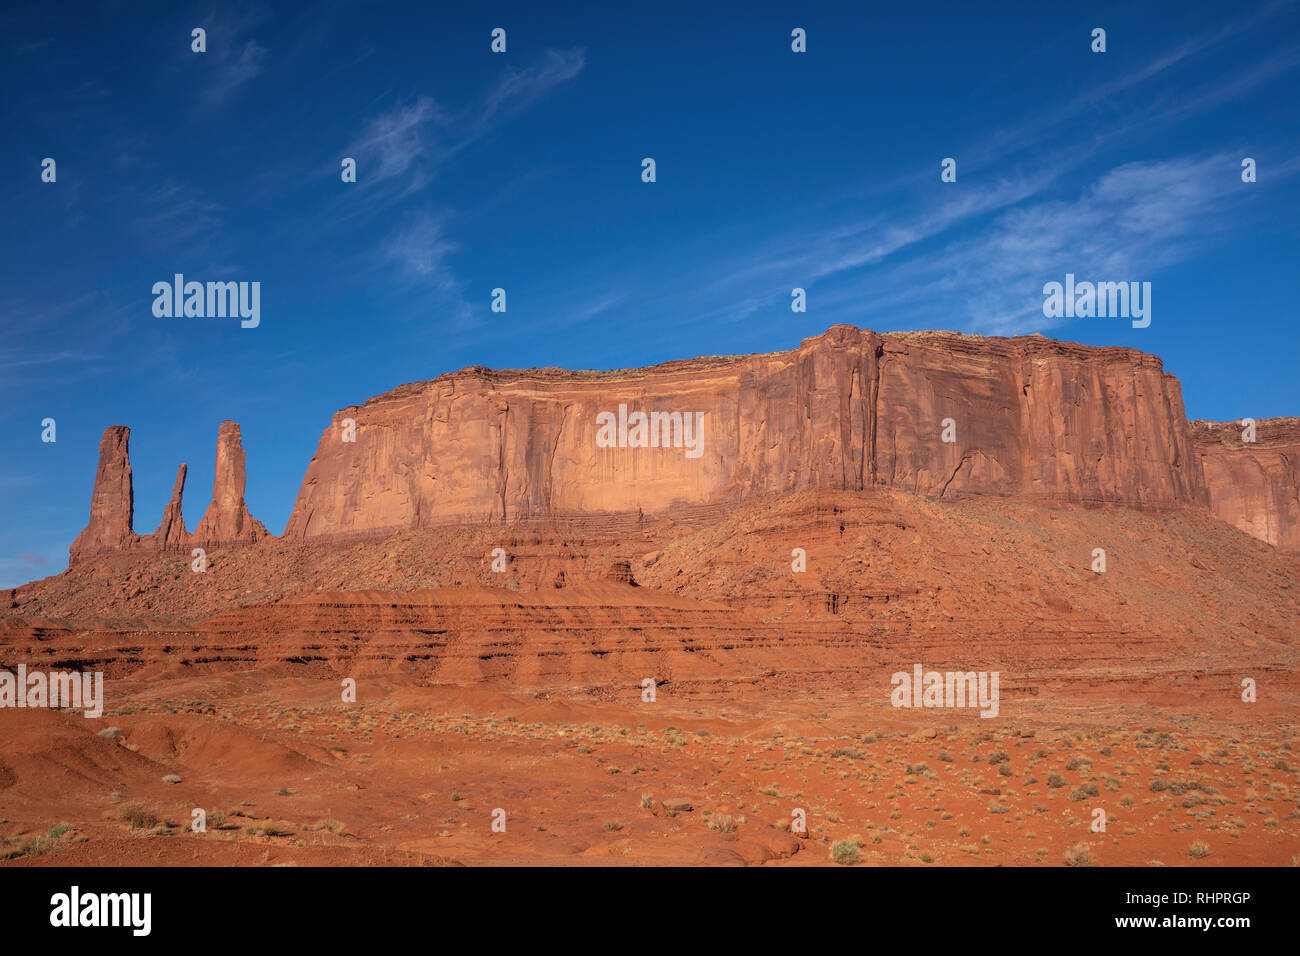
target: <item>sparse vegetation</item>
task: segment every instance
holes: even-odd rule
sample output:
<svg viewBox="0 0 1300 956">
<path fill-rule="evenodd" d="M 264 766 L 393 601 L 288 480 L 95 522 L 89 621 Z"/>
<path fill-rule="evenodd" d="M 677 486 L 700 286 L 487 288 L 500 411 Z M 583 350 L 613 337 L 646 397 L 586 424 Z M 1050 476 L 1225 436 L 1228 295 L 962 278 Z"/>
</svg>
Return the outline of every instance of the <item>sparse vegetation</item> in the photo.
<svg viewBox="0 0 1300 956">
<path fill-rule="evenodd" d="M 852 865 L 858 863 L 861 857 L 858 847 L 852 840 L 841 840 L 833 845 L 831 849 L 831 858 L 835 863 L 843 865 Z"/>
<path fill-rule="evenodd" d="M 1065 852 L 1064 859 L 1066 865 L 1072 867 L 1085 867 L 1092 866 L 1093 862 L 1089 847 L 1083 844 L 1079 844 L 1072 847 Z"/>
<path fill-rule="evenodd" d="M 133 802 L 123 806 L 119 813 L 119 819 L 134 829 L 152 829 L 158 825 L 159 819 L 156 813 L 139 803 Z"/>
</svg>

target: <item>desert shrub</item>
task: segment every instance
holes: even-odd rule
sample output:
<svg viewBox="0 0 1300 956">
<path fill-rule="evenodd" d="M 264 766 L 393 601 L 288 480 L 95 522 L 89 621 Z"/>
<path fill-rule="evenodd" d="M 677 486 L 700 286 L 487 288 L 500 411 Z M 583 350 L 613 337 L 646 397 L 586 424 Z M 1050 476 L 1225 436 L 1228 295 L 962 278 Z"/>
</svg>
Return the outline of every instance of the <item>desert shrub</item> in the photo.
<svg viewBox="0 0 1300 956">
<path fill-rule="evenodd" d="M 844 865 L 851 865 L 859 862 L 861 855 L 855 843 L 849 840 L 841 840 L 833 845 L 831 851 L 831 857 L 834 862 Z"/>
<path fill-rule="evenodd" d="M 1067 866 L 1076 867 L 1084 867 L 1093 865 L 1090 850 L 1086 845 L 1079 844 L 1065 851 L 1064 859 Z"/>
<path fill-rule="evenodd" d="M 1091 782 L 1087 782 L 1082 784 L 1068 796 L 1070 801 L 1077 802 L 1085 799 L 1090 796 L 1098 796 L 1099 789 L 1096 783 Z"/>
<path fill-rule="evenodd" d="M 125 805 L 120 809 L 119 817 L 122 822 L 126 823 L 134 829 L 150 829 L 158 825 L 159 819 L 155 813 L 139 803 L 134 802 Z"/>
</svg>

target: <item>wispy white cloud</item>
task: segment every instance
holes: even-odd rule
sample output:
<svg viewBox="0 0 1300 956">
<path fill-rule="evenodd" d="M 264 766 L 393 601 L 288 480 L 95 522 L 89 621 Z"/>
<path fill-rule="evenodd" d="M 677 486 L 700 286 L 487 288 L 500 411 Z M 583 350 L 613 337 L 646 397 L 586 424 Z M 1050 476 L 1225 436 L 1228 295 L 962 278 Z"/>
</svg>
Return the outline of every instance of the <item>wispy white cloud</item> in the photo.
<svg viewBox="0 0 1300 956">
<path fill-rule="evenodd" d="M 554 88 L 576 77 L 585 66 L 585 51 L 582 47 L 569 50 L 546 49 L 540 62 L 524 69 L 508 67 L 502 77 L 486 92 L 477 108 L 470 114 L 476 121 L 468 128 L 481 132 L 520 112 Z"/>
<path fill-rule="evenodd" d="M 1213 72 L 1214 78 L 1196 90 L 1186 82 L 1171 86 L 1175 94 L 1170 98 L 1149 93 L 1137 101 L 1143 105 L 1127 108 L 1122 115 L 1107 115 L 1105 126 L 1092 131 L 1091 141 L 1082 144 L 1073 131 L 1081 118 L 1101 106 L 1117 102 L 1119 94 L 1146 87 L 1174 72 L 1178 66 L 1193 64 L 1197 55 L 1204 54 L 1241 35 L 1257 29 L 1269 29 L 1274 16 L 1289 13 L 1290 0 L 1281 0 L 1238 20 L 1204 32 L 1159 53 L 1139 67 L 1115 79 L 1084 90 L 1067 102 L 1004 127 L 963 153 L 963 165 L 976 169 L 987 163 L 1002 162 L 1019 151 L 1038 149 L 1062 133 L 1071 141 L 1070 162 L 1076 166 L 1110 142 L 1123 139 L 1139 128 L 1148 130 L 1214 108 L 1294 66 L 1294 48 L 1274 56 L 1225 84 L 1222 79 L 1222 67 Z M 1187 79 L 1193 82 L 1200 77 L 1193 75 Z"/>
<path fill-rule="evenodd" d="M 221 224 L 224 207 L 220 204 L 204 198 L 197 189 L 166 180 L 157 187 L 143 194 L 140 198 L 147 211 L 135 217 L 134 224 L 149 240 L 160 246 L 173 249 L 198 237 L 214 234 Z"/>
<path fill-rule="evenodd" d="M 410 173 L 410 178 L 401 184 L 401 193 L 417 191 L 427 184 L 432 175 L 428 163 L 433 154 L 434 146 L 430 132 L 431 125 L 445 114 L 427 95 L 410 105 L 400 105 L 369 120 L 362 134 L 346 148 L 345 153 L 358 161 L 362 173 L 359 184 L 368 189 L 382 187 L 392 180 Z"/>
<path fill-rule="evenodd" d="M 246 34 L 263 20 L 263 15 L 257 11 L 234 15 L 224 11 L 219 15 L 215 10 L 200 24 L 206 31 L 206 53 L 197 55 L 187 51 L 186 56 L 200 56 L 199 66 L 207 71 L 208 79 L 200 100 L 204 108 L 214 108 L 223 104 L 245 85 L 265 71 L 269 50 Z"/>
<path fill-rule="evenodd" d="M 367 120 L 362 133 L 347 146 L 344 153 L 358 160 L 358 185 L 369 191 L 387 193 L 390 200 L 416 193 L 429 184 L 446 162 L 511 119 L 552 90 L 579 75 L 586 61 L 583 49 L 563 51 L 547 50 L 537 64 L 526 68 L 509 68 L 489 89 L 462 110 L 447 110 L 427 95 L 411 103 L 399 104 Z M 330 166 L 329 175 L 337 176 L 337 168 Z"/>
<path fill-rule="evenodd" d="M 1041 314 L 1042 284 L 1067 272 L 1101 271 L 1103 279 L 1147 279 L 1221 241 L 1227 223 L 1242 222 L 1238 154 L 1218 153 L 1125 164 L 1093 175 L 1086 189 L 1074 185 L 1114 147 L 1140 134 L 1147 138 L 1252 93 L 1300 65 L 1300 47 L 1287 47 L 1234 73 L 1218 68 L 1212 80 L 1189 74 L 1172 92 L 1165 82 L 1242 33 L 1270 29 L 1285 4 L 1275 4 L 1259 13 L 1180 43 L 1122 77 L 1080 94 L 1062 107 L 1009 124 L 961 151 L 961 186 L 940 187 L 935 172 L 898 181 L 853 199 L 852 207 L 869 212 L 837 220 L 820 212 L 791 217 L 787 228 L 764 222 L 759 242 L 733 234 L 709 237 L 700 244 L 738 251 L 683 270 L 673 284 L 683 292 L 662 292 L 663 261 L 633 283 L 653 291 L 641 298 L 658 311 L 699 321 L 738 322 L 771 307 L 788 307 L 790 288 L 800 285 L 839 321 L 870 320 L 883 328 L 914 323 L 994 334 L 1045 328 L 1049 322 Z M 1275 184 L 1296 173 L 1300 159 L 1273 161 L 1268 178 Z M 1120 112 L 1112 107 L 1116 94 L 1143 90 L 1147 95 L 1124 100 L 1141 104 Z M 1079 122 L 1104 104 L 1104 123 Z M 1010 156 L 1017 156 L 1014 175 L 993 171 L 1008 167 Z M 899 194 L 924 197 L 899 204 Z M 1278 143 L 1276 154 L 1293 151 Z"/>
<path fill-rule="evenodd" d="M 458 246 L 446 237 L 445 219 L 427 211 L 407 216 L 381 247 L 378 254 L 380 264 L 395 268 L 406 285 L 435 295 L 444 316 L 459 324 L 469 323 L 474 311 L 465 298 L 463 285 L 452 268 L 449 258 Z"/>
<path fill-rule="evenodd" d="M 421 213 L 410 218 L 394 233 L 383 247 L 383 257 L 400 268 L 405 274 L 443 290 L 451 289 L 455 284 L 446 263 L 447 257 L 457 246 L 445 238 L 443 220 L 426 213 Z"/>
<path fill-rule="evenodd" d="M 343 209 L 339 220 L 371 219 L 388 213 L 398 202 L 405 204 L 426 189 L 446 163 L 560 85 L 579 75 L 586 61 L 582 49 L 564 51 L 547 50 L 536 64 L 525 68 L 509 68 L 491 87 L 460 111 L 447 110 L 429 96 L 395 106 L 369 119 L 358 137 L 351 142 L 344 152 L 358 163 L 358 187 L 367 193 L 367 202 Z M 452 319 L 463 325 L 470 322 L 474 311 L 464 297 L 463 288 L 449 261 L 457 246 L 447 235 L 450 214 L 424 212 L 405 215 L 399 221 L 379 250 L 380 261 L 396 269 L 406 284 L 437 292 Z"/>
<path fill-rule="evenodd" d="M 8 370 L 68 363 L 81 363 L 101 360 L 106 357 L 100 354 L 71 351 L 61 351 L 45 354 L 35 354 L 16 351 L 0 352 L 0 369 Z"/>
<path fill-rule="evenodd" d="M 1160 271 L 1192 257 L 1212 243 L 1231 206 L 1240 201 L 1240 185 L 1236 156 L 1219 155 L 1125 164 L 1104 174 L 1073 200 L 1052 200 L 1007 210 L 984 229 L 949 243 L 945 248 L 893 262 L 859 276 L 855 282 L 830 292 L 821 303 L 827 307 L 856 305 L 865 315 L 899 315 L 926 309 L 928 303 L 942 302 L 955 307 L 943 315 L 948 327 L 987 334 L 1008 334 L 1046 329 L 1056 324 L 1042 316 L 1042 285 L 1072 272 L 1082 279 L 1117 281 L 1152 281 Z"/>
</svg>

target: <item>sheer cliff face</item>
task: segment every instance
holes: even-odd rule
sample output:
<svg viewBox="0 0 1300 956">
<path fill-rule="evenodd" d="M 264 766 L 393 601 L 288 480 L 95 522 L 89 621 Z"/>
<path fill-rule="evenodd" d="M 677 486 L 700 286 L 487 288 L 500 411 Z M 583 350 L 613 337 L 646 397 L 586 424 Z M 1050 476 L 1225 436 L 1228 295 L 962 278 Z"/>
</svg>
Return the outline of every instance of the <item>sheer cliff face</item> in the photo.
<svg viewBox="0 0 1300 956">
<path fill-rule="evenodd" d="M 1176 379 L 1163 373 L 1159 359 L 1128 349 L 1097 349 L 1038 338 L 986 339 L 943 333 L 879 334 L 839 325 L 788 352 L 729 359 L 696 359 L 635 371 L 608 373 L 467 370 L 399 389 L 337 414 L 307 471 L 285 534 L 304 537 L 438 524 L 447 521 L 611 512 L 660 512 L 676 506 L 721 504 L 812 487 L 856 489 L 882 483 L 929 497 L 978 494 L 1023 495 L 1071 501 L 1107 501 L 1150 507 L 1208 503 Z M 697 449 L 666 428 L 667 447 L 638 447 L 637 413 L 676 413 L 703 424 Z M 348 418 L 355 422 L 355 442 L 348 441 Z M 601 429 L 612 419 L 623 428 Z"/>
<path fill-rule="evenodd" d="M 1191 429 L 1209 492 L 1211 510 L 1224 521 L 1283 550 L 1300 551 L 1300 418 L 1279 418 L 1256 422 L 1254 442 L 1243 440 L 1244 427 L 1238 423 L 1192 422 Z"/>
<path fill-rule="evenodd" d="M 1069 501 L 1112 502 L 1151 507 L 1205 503 L 1205 493 L 1192 453 L 1179 382 L 1163 372 L 1159 358 L 1128 349 L 1084 347 L 1034 336 L 1011 339 L 982 339 L 934 333 L 885 335 L 876 409 L 875 469 L 879 482 L 931 497 L 964 494 L 1020 495 Z M 942 420 L 951 419 L 953 443 L 942 442 Z"/>
</svg>

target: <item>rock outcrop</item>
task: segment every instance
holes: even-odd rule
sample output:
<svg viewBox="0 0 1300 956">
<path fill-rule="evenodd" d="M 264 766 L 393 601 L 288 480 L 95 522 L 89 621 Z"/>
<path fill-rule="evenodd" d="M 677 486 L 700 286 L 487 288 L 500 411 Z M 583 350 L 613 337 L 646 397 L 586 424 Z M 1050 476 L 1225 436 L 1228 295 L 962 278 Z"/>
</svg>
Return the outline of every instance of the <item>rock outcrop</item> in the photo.
<svg viewBox="0 0 1300 956">
<path fill-rule="evenodd" d="M 103 434 L 99 448 L 99 460 L 92 491 L 91 510 L 89 522 L 70 547 L 70 556 L 73 561 L 82 555 L 127 548 L 134 544 L 136 537 L 133 531 L 133 495 L 132 472 L 129 460 L 129 426 L 116 425 L 108 427 Z"/>
<path fill-rule="evenodd" d="M 840 325 L 788 352 L 673 362 L 647 369 L 615 372 L 497 371 L 473 368 L 400 388 L 338 413 L 318 444 L 285 532 L 303 538 L 470 520 L 495 520 L 598 513 L 654 513 L 685 506 L 725 504 L 808 489 L 859 489 L 883 484 L 933 498 L 988 494 L 1153 507 L 1206 504 L 1206 494 L 1185 417 L 1179 384 L 1156 357 L 1125 348 L 1091 348 L 1033 336 L 1005 339 L 942 333 L 878 333 Z M 635 412 L 675 414 L 700 421 L 703 435 L 651 428 L 653 447 L 637 447 Z M 617 417 L 628 418 L 620 447 L 601 447 L 602 412 Z M 355 420 L 356 442 L 344 441 L 344 419 Z M 700 441 L 695 458 L 686 437 Z"/>
<path fill-rule="evenodd" d="M 1208 491 L 1210 508 L 1220 519 L 1285 551 L 1300 551 L 1300 418 L 1274 418 L 1255 422 L 1254 441 L 1245 441 L 1246 428 L 1240 423 L 1191 422 L 1191 428 Z"/>
<path fill-rule="evenodd" d="M 1042 337 L 987 338 L 947 332 L 877 333 L 841 324 L 787 352 L 683 360 L 643 369 L 602 372 L 549 369 L 496 371 L 475 367 L 399 388 L 336 413 L 307 470 L 284 534 L 294 540 L 520 519 L 612 516 L 634 523 L 656 514 L 708 514 L 746 502 L 799 492 L 893 487 L 931 500 L 988 495 L 1152 509 L 1208 507 L 1223 520 L 1284 550 L 1300 550 L 1300 422 L 1293 418 L 1260 422 L 1257 443 L 1241 443 L 1238 426 L 1187 422 L 1179 384 L 1157 357 L 1126 348 L 1094 348 Z M 185 465 L 157 533 L 140 538 L 131 533 L 131 478 L 125 426 L 105 431 L 88 526 L 71 546 L 73 560 L 96 551 L 140 547 L 163 549 L 246 544 L 269 536 L 245 506 L 245 456 L 236 422 L 220 425 L 212 504 L 191 536 L 180 515 Z"/>
<path fill-rule="evenodd" d="M 165 510 L 159 526 L 152 536 L 154 544 L 162 550 L 177 550 L 185 548 L 189 540 L 189 535 L 185 529 L 182 508 L 182 499 L 187 470 L 187 465 L 183 463 L 179 465 L 171 499 Z"/>
<path fill-rule="evenodd" d="M 250 515 L 244 502 L 245 460 L 238 424 L 224 421 L 219 430 L 213 502 L 193 535 L 186 532 L 182 510 L 182 499 L 188 466 L 180 463 L 172 494 L 156 532 L 142 536 L 133 532 L 133 500 L 132 473 L 129 457 L 129 427 L 117 425 L 106 429 L 100 444 L 99 461 L 93 490 L 90 522 L 70 547 L 70 565 L 101 552 L 130 550 L 188 551 L 192 545 L 211 546 L 250 543 L 269 535 L 264 526 Z"/>
<path fill-rule="evenodd" d="M 246 457 L 242 445 L 239 425 L 232 421 L 223 421 L 219 428 L 212 501 L 191 537 L 191 543 L 212 546 L 254 542 L 268 535 L 266 528 L 249 513 L 244 498 L 246 483 Z"/>
</svg>

